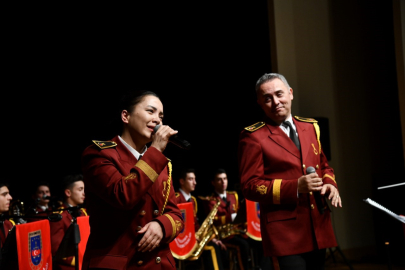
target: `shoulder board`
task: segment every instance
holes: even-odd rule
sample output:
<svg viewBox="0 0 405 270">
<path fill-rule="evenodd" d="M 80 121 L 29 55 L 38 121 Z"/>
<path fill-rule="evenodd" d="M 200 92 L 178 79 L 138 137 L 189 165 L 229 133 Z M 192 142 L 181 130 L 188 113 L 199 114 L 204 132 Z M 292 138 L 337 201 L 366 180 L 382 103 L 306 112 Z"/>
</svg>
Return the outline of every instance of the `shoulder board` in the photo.
<svg viewBox="0 0 405 270">
<path fill-rule="evenodd" d="M 176 198 L 180 196 L 179 192 L 175 192 L 175 194 Z"/>
<path fill-rule="evenodd" d="M 113 141 L 102 141 L 92 140 L 94 144 L 95 144 L 101 149 L 111 148 L 117 146 L 117 143 Z"/>
<path fill-rule="evenodd" d="M 259 129 L 265 125 L 265 123 L 263 122 L 258 122 L 254 124 L 244 128 L 246 130 L 250 132 L 253 132 Z"/>
<path fill-rule="evenodd" d="M 294 116 L 295 119 L 299 121 L 313 123 L 317 123 L 318 121 L 312 118 L 305 118 L 297 116 Z"/>
<path fill-rule="evenodd" d="M 85 216 L 88 216 L 87 212 L 85 208 L 80 208 L 80 209 Z"/>
<path fill-rule="evenodd" d="M 227 191 L 226 190 L 227 194 L 231 194 L 234 195 L 238 193 L 235 191 Z"/>
</svg>

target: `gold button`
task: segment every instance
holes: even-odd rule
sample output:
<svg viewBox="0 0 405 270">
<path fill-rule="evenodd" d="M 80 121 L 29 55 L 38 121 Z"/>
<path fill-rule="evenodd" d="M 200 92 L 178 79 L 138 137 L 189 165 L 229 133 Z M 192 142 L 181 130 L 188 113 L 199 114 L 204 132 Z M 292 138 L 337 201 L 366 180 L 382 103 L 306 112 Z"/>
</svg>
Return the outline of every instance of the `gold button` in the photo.
<svg viewBox="0 0 405 270">
<path fill-rule="evenodd" d="M 316 169 L 320 168 L 319 167 L 318 163 L 316 166 Z"/>
<path fill-rule="evenodd" d="M 143 263 L 143 261 L 141 260 L 140 261 L 139 260 L 137 264 L 139 265 L 142 265 Z"/>
<path fill-rule="evenodd" d="M 137 231 L 139 231 L 143 228 L 141 226 L 137 226 Z"/>
<path fill-rule="evenodd" d="M 314 205 L 312 203 L 311 205 L 311 209 L 313 210 L 314 209 Z"/>
<path fill-rule="evenodd" d="M 146 213 L 145 209 L 144 211 L 143 209 L 140 213 L 141 216 L 144 216 Z"/>
<path fill-rule="evenodd" d="M 160 213 L 159 212 L 158 210 L 154 210 L 153 214 L 156 216 Z"/>
<path fill-rule="evenodd" d="M 157 262 L 155 263 L 159 263 L 157 264 L 161 263 L 161 258 L 159 257 L 157 257 L 155 261 Z"/>
<path fill-rule="evenodd" d="M 312 195 L 313 195 L 312 191 L 310 191 L 309 194 Z"/>
<path fill-rule="evenodd" d="M 302 165 L 305 170 L 306 166 L 306 165 L 304 164 Z"/>
</svg>

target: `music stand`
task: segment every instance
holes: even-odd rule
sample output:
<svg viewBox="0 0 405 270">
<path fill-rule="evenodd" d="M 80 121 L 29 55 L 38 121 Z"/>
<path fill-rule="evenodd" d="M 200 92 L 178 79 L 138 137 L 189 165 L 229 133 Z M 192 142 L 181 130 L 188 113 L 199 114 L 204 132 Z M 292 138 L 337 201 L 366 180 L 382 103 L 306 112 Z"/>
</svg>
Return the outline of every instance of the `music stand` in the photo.
<svg viewBox="0 0 405 270">
<path fill-rule="evenodd" d="M 79 270 L 79 257 L 78 246 L 81 240 L 79 226 L 77 223 L 77 218 L 79 215 L 79 206 L 74 206 L 76 207 L 71 207 L 60 209 L 59 210 L 67 211 L 71 214 L 73 219 L 71 224 L 65 233 L 63 238 L 55 255 L 53 259 L 57 260 L 68 257 L 75 256 L 75 270 Z"/>
</svg>

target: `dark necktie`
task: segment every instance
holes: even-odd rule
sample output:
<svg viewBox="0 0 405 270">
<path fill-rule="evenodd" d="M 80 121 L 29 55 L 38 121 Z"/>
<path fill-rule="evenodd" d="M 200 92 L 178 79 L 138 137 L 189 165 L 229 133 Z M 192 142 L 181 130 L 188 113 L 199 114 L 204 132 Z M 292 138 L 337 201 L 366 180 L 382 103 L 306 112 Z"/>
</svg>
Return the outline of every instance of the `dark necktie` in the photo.
<svg viewBox="0 0 405 270">
<path fill-rule="evenodd" d="M 187 201 L 187 202 L 191 202 L 191 196 Z"/>
<path fill-rule="evenodd" d="M 296 134 L 293 128 L 291 123 L 288 121 L 284 121 L 283 123 L 284 125 L 289 127 L 289 136 L 290 138 L 294 143 L 299 150 L 300 150 L 300 143 Z"/>
</svg>

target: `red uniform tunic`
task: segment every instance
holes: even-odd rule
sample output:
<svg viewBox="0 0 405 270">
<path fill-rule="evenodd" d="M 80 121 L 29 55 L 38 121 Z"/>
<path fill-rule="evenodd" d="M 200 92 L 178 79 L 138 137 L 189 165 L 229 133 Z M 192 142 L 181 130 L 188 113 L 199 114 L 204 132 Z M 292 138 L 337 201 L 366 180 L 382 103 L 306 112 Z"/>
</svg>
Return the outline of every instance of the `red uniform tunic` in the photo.
<svg viewBox="0 0 405 270">
<path fill-rule="evenodd" d="M 86 190 L 86 208 L 90 217 L 89 221 L 91 230 L 83 260 L 83 270 L 94 268 L 127 269 L 176 269 L 175 261 L 170 251 L 169 244 L 180 232 L 184 226 L 181 214 L 178 208 L 171 178 L 171 162 L 159 151 L 153 147 L 149 148 L 138 162 L 117 136 L 108 142 L 98 142 L 86 148 L 82 155 L 82 168 Z M 156 221 L 161 225 L 164 235 L 159 246 L 150 252 L 138 252 L 138 244 L 143 235 L 136 233 L 150 221 Z"/>
<path fill-rule="evenodd" d="M 197 218 L 197 214 L 198 210 L 196 198 L 192 196 L 191 197 L 191 201 L 193 205 L 194 213 L 194 222 L 195 232 L 197 232 L 200 226 Z M 180 203 L 185 203 L 187 202 L 185 198 L 181 192 L 176 192 L 175 194 L 178 205 Z"/>
<path fill-rule="evenodd" d="M 246 199 L 260 203 L 261 234 L 265 255 L 270 256 L 281 256 L 297 254 L 311 251 L 317 248 L 322 249 L 337 246 L 331 222 L 330 210 L 326 209 L 322 216 L 316 207 L 314 196 L 310 193 L 297 194 L 297 188 L 298 178 L 306 173 L 306 167 L 312 166 L 323 180 L 323 184 L 331 184 L 337 187 L 333 170 L 328 164 L 325 156 L 322 150 L 316 130 L 316 121 L 309 119 L 304 119 L 300 121 L 293 119 L 296 126 L 301 147 L 301 153 L 289 137 L 279 127 L 268 122 L 255 124 L 241 132 L 238 149 L 238 158 L 241 188 Z M 326 208 L 326 203 L 323 197 L 323 203 Z"/>
<path fill-rule="evenodd" d="M 64 237 L 65 233 L 68 229 L 72 223 L 73 219 L 71 213 L 67 210 L 61 210 L 56 213 L 61 214 L 62 218 L 60 221 L 54 222 L 50 222 L 51 244 L 52 256 L 55 256 Z M 53 270 L 70 270 L 75 269 L 75 259 L 74 255 L 69 257 L 58 260 L 53 260 Z M 87 216 L 86 210 L 82 208 L 79 211 L 79 216 Z M 68 208 L 69 206 L 64 204 L 61 208 Z"/>
</svg>

